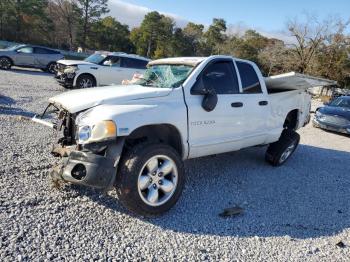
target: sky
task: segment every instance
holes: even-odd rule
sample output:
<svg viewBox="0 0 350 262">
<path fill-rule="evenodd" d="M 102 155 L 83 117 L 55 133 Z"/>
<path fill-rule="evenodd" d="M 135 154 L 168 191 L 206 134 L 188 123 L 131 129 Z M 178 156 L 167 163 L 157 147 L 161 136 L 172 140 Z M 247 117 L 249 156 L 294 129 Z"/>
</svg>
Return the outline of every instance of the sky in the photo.
<svg viewBox="0 0 350 262">
<path fill-rule="evenodd" d="M 321 19 L 331 16 L 340 17 L 346 20 L 350 20 L 350 0 L 295 0 L 291 1 L 275 0 L 176 0 L 110 0 L 110 15 L 114 16 L 117 20 L 128 25 L 132 28 L 140 24 L 145 14 L 154 10 L 173 18 L 179 27 L 184 27 L 189 21 L 203 24 L 208 27 L 211 23 L 213 18 L 221 18 L 225 19 L 229 27 L 233 32 L 243 30 L 250 28 L 254 29 L 268 37 L 276 37 L 288 42 L 288 37 L 286 32 L 286 22 L 297 17 L 301 17 L 306 13 L 317 16 Z"/>
</svg>

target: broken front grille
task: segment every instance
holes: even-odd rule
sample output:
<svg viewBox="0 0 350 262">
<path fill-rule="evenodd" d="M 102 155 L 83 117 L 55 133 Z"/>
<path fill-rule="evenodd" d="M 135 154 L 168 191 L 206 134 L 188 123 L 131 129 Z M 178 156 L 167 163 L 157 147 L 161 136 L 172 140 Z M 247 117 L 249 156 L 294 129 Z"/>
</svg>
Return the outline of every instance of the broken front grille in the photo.
<svg viewBox="0 0 350 262">
<path fill-rule="evenodd" d="M 59 114 L 58 119 L 57 131 L 63 135 L 59 140 L 58 142 L 63 146 L 68 146 L 73 145 L 76 143 L 75 136 L 76 131 L 74 130 L 76 129 L 75 124 L 75 115 L 71 114 L 67 111 L 65 110 L 61 110 Z"/>
</svg>

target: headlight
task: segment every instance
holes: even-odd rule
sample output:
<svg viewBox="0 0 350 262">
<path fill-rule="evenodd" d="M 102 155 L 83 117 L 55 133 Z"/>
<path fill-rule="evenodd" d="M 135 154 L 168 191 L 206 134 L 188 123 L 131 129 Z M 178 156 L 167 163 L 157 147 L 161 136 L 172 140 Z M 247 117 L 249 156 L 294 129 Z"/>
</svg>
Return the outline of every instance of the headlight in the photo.
<svg viewBox="0 0 350 262">
<path fill-rule="evenodd" d="M 318 111 L 316 111 L 316 115 L 317 117 L 321 117 L 323 114 Z"/>
<path fill-rule="evenodd" d="M 107 121 L 102 121 L 92 126 L 81 126 L 78 128 L 78 132 L 77 136 L 79 144 L 85 144 L 93 142 L 97 142 L 116 138 L 117 134 L 117 128 L 114 122 L 109 120 Z"/>
<path fill-rule="evenodd" d="M 78 71 L 78 67 L 76 66 L 69 66 L 64 69 L 64 73 L 76 73 L 74 72 Z"/>
<path fill-rule="evenodd" d="M 83 127 L 79 127 L 78 134 L 78 139 L 79 143 L 88 141 L 91 136 L 91 130 L 90 126 L 81 126 Z"/>
</svg>

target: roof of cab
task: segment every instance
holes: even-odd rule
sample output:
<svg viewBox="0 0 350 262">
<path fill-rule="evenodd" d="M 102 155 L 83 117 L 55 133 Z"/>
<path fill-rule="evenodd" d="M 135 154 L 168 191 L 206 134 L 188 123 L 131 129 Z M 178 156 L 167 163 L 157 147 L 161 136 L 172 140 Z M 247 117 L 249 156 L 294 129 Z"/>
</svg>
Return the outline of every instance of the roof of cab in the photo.
<svg viewBox="0 0 350 262">
<path fill-rule="evenodd" d="M 176 65 L 177 64 L 184 65 L 195 66 L 202 62 L 202 61 L 207 58 L 203 57 L 177 57 L 175 58 L 168 58 L 160 59 L 149 62 L 149 66 L 153 65 L 172 64 Z"/>
</svg>

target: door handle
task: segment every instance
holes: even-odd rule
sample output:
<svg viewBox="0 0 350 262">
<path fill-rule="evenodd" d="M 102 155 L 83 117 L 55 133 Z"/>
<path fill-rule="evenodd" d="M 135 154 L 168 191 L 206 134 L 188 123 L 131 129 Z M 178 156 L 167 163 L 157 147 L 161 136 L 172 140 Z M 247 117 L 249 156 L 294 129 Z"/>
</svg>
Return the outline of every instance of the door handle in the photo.
<svg viewBox="0 0 350 262">
<path fill-rule="evenodd" d="M 261 106 L 265 106 L 268 105 L 268 101 L 259 101 L 259 105 Z"/>
<path fill-rule="evenodd" d="M 235 103 L 231 103 L 231 107 L 243 107 L 243 103 L 241 102 L 233 102 Z"/>
</svg>

